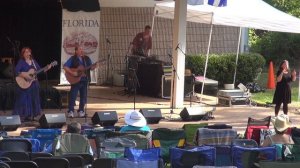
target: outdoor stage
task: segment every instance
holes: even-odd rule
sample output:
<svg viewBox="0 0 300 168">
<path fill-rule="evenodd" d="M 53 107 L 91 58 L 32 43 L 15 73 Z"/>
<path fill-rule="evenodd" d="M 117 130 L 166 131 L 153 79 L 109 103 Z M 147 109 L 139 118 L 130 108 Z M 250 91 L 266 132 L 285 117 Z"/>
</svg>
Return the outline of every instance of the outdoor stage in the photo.
<svg viewBox="0 0 300 168">
<path fill-rule="evenodd" d="M 232 125 L 234 129 L 241 133 L 245 130 L 248 117 L 250 116 L 254 118 L 263 118 L 270 115 L 274 115 L 274 108 L 258 107 L 252 107 L 244 105 L 242 106 L 224 107 L 216 105 L 217 97 L 205 96 L 201 99 L 206 105 L 198 103 L 198 99 L 196 97 L 192 97 L 191 107 L 196 107 L 203 106 L 203 110 L 210 111 L 215 107 L 217 108 L 213 113 L 214 119 L 195 121 L 182 121 L 179 115 L 183 108 L 174 109 L 174 113 L 170 115 L 170 100 L 166 99 L 150 97 L 146 96 L 136 95 L 136 101 L 135 106 L 137 110 L 145 108 L 157 108 L 161 110 L 162 115 L 165 119 L 160 120 L 159 124 L 150 124 L 149 126 L 153 129 L 161 127 L 172 128 L 182 128 L 183 125 L 187 123 L 207 123 L 212 124 L 219 123 L 223 123 Z M 93 116 L 95 112 L 110 111 L 116 111 L 118 115 L 118 121 L 115 125 L 119 126 L 124 125 L 124 121 L 123 117 L 126 112 L 134 108 L 134 95 L 127 95 L 123 87 L 105 86 L 90 86 L 88 94 L 87 112 L 88 118 L 67 118 L 67 123 L 74 121 L 77 121 L 83 124 L 88 124 L 92 125 L 91 117 Z M 68 86 L 60 86 L 56 85 L 54 86 L 62 95 L 62 108 L 43 109 L 42 113 L 46 114 L 61 113 L 66 113 L 67 111 L 66 105 L 67 101 L 66 94 L 70 87 Z M 18 136 L 21 130 L 28 129 L 32 129 L 39 126 L 38 119 L 40 118 L 36 118 L 37 121 L 24 123 L 19 127 L 17 131 L 9 132 L 9 135 Z M 300 121 L 300 113 L 295 111 L 295 109 L 290 109 L 290 117 L 293 123 L 297 126 Z M 190 103 L 189 98 L 185 98 L 184 107 L 189 107 Z M 6 110 L 6 112 L 1 112 L 1 115 L 11 115 L 11 110 Z M 75 109 L 79 107 L 76 105 Z"/>
</svg>

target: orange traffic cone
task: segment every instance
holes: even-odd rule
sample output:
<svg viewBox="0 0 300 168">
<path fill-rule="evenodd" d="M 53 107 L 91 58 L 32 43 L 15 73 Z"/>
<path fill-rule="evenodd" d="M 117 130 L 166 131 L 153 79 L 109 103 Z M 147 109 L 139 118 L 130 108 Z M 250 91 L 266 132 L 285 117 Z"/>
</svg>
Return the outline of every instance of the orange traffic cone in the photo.
<svg viewBox="0 0 300 168">
<path fill-rule="evenodd" d="M 275 89 L 275 83 L 274 74 L 273 63 L 274 62 L 270 61 L 269 66 L 268 77 L 268 81 L 267 88 L 270 89 Z"/>
</svg>

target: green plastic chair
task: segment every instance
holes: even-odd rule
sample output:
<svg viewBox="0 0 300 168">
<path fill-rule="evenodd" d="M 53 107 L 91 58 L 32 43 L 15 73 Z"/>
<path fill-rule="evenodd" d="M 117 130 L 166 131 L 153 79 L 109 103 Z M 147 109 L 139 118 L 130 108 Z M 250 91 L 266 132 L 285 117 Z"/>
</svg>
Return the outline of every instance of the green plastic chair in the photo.
<svg viewBox="0 0 300 168">
<path fill-rule="evenodd" d="M 198 128 L 202 128 L 209 125 L 207 124 L 209 123 L 201 123 L 199 124 L 184 124 L 183 127 L 184 131 L 186 135 L 186 144 L 189 145 L 194 145 L 196 144 L 194 140 L 195 140 L 195 136 Z"/>
<path fill-rule="evenodd" d="M 173 147 L 184 147 L 186 138 L 186 135 L 183 129 L 172 129 L 162 128 L 158 128 L 152 131 L 152 141 L 153 147 L 160 147 L 161 149 L 161 151 L 162 157 L 165 163 L 169 163 L 170 158 L 169 155 L 169 149 Z"/>
</svg>

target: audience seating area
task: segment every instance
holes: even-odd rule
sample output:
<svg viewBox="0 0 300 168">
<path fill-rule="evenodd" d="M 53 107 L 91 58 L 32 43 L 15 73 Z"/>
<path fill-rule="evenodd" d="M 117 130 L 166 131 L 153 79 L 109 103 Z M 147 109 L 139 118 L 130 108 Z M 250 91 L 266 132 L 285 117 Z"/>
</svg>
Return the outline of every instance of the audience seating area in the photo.
<svg viewBox="0 0 300 168">
<path fill-rule="evenodd" d="M 76 152 L 64 153 L 60 155 L 47 151 L 57 137 L 63 134 L 63 131 L 59 129 L 38 129 L 27 131 L 23 131 L 19 137 L 4 137 L 0 142 L 0 168 L 66 168 L 85 168 L 89 167 L 94 168 L 161 168 L 165 167 L 180 168 L 222 167 L 235 167 L 240 168 L 263 167 L 300 167 L 300 132 L 298 128 L 290 128 L 290 133 L 295 142 L 295 145 L 284 145 L 283 150 L 288 149 L 291 153 L 278 162 L 275 147 L 260 147 L 261 142 L 266 136 L 274 133 L 270 128 L 270 118 L 260 119 L 249 118 L 244 138 L 239 135 L 230 125 L 185 124 L 182 129 L 176 129 L 160 128 L 152 130 L 150 133 L 144 132 L 135 132 L 121 133 L 111 128 L 107 129 L 103 128 L 83 128 L 82 132 L 90 141 L 94 155 Z M 75 141 L 70 145 L 76 145 Z"/>
</svg>

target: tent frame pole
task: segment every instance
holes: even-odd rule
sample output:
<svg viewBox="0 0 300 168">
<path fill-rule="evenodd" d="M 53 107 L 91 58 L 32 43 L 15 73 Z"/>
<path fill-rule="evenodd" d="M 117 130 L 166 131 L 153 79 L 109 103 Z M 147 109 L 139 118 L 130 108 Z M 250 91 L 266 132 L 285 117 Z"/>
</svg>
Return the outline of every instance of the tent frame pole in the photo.
<svg viewBox="0 0 300 168">
<path fill-rule="evenodd" d="M 206 58 L 204 71 L 203 80 L 201 91 L 200 104 L 202 101 L 202 100 L 204 88 L 206 77 L 207 66 L 208 62 L 209 52 L 210 52 L 211 40 L 213 28 L 213 24 L 211 23 L 209 38 L 208 46 L 207 49 Z"/>
<path fill-rule="evenodd" d="M 238 63 L 239 53 L 240 47 L 241 37 L 242 27 L 240 27 L 239 32 L 238 45 L 236 54 L 235 69 L 233 79 L 233 84 L 235 84 L 236 80 L 237 65 Z"/>
</svg>

